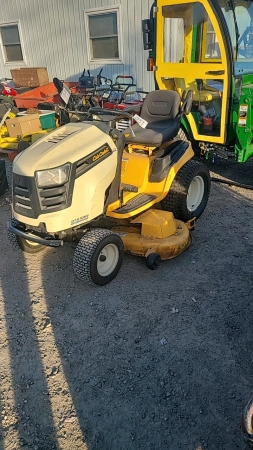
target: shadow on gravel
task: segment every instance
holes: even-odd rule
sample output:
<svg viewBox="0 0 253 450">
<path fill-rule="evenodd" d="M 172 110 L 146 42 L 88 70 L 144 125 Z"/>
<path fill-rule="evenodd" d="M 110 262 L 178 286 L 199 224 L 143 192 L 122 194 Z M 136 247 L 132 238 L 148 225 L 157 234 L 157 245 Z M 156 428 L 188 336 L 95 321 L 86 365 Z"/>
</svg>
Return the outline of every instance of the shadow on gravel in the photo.
<svg viewBox="0 0 253 450">
<path fill-rule="evenodd" d="M 247 198 L 227 187 L 219 185 L 213 187 L 209 204 L 194 233 L 194 245 L 178 258 L 163 263 L 157 272 L 148 271 L 141 259 L 126 255 L 119 276 L 106 287 L 87 286 L 73 277 L 72 266 L 73 249 L 69 247 L 45 256 L 42 264 L 43 282 L 49 317 L 53 325 L 53 331 L 62 366 L 81 429 L 90 450 L 144 450 L 148 449 L 231 450 L 244 448 L 240 421 L 243 407 L 253 391 L 252 375 L 253 365 L 252 350 L 253 346 L 252 325 L 252 256 L 253 246 L 252 223 L 253 218 L 252 197 Z"/>
<path fill-rule="evenodd" d="M 252 196 L 242 195 L 225 186 L 213 185 L 209 203 L 193 234 L 193 246 L 177 258 L 163 263 L 158 271 L 148 271 L 142 259 L 126 255 L 120 273 L 114 281 L 105 287 L 87 286 L 74 277 L 72 269 L 73 248 L 69 245 L 57 250 L 48 249 L 34 258 L 31 254 L 24 258 L 22 252 L 11 252 L 10 262 L 2 284 L 10 358 L 10 374 L 13 384 L 15 406 L 19 421 L 12 427 L 18 431 L 20 448 L 46 450 L 57 448 L 64 450 L 175 450 L 179 449 L 198 450 L 244 450 L 240 421 L 243 408 L 253 392 L 252 280 L 253 220 Z"/>
<path fill-rule="evenodd" d="M 242 183 L 253 187 L 253 160 L 249 160 L 245 163 L 239 163 L 232 160 L 227 160 L 219 158 L 215 158 L 214 163 L 210 160 L 206 161 L 202 159 L 201 161 L 206 164 L 210 171 L 212 172 L 213 176 L 217 176 L 221 178 L 233 181 L 238 183 Z"/>
<path fill-rule="evenodd" d="M 2 397 L 5 401 L 2 407 L 6 417 L 5 427 L 1 431 L 2 440 L 0 444 L 0 448 L 4 450 L 11 449 L 23 449 L 27 450 L 34 449 L 49 450 L 58 448 L 47 387 L 46 374 L 42 362 L 42 357 L 35 328 L 34 317 L 32 312 L 33 294 L 28 283 L 25 259 L 21 251 L 14 251 L 8 248 L 9 257 L 5 264 L 8 269 L 7 276 L 1 277 L 2 283 L 2 291 L 4 302 L 4 314 L 2 318 L 2 326 L 6 328 L 6 346 L 1 370 L 5 369 L 4 375 L 2 375 L 1 384 Z M 5 230 L 2 234 L 7 239 Z M 6 447 L 2 443 L 6 441 Z"/>
<path fill-rule="evenodd" d="M 4 411 L 5 411 L 3 403 L 0 401 L 1 420 L 0 425 L 0 450 L 4 450 L 4 426 L 3 428 L 2 424 L 4 421 Z"/>
</svg>

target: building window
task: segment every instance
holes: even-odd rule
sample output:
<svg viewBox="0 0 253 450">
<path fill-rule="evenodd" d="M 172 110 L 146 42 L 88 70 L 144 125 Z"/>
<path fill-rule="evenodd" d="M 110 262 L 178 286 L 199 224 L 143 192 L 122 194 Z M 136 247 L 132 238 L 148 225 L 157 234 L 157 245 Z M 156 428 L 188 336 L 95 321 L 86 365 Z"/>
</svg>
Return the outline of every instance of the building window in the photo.
<svg viewBox="0 0 253 450">
<path fill-rule="evenodd" d="M 90 61 L 102 60 L 119 62 L 122 59 L 121 42 L 119 30 L 119 8 L 113 9 L 86 12 L 86 21 L 88 37 Z"/>
<path fill-rule="evenodd" d="M 10 62 L 23 61 L 23 56 L 20 39 L 19 29 L 18 24 L 10 24 L 6 25 L 0 25 L 0 30 L 1 38 L 4 54 L 5 62 Z"/>
</svg>

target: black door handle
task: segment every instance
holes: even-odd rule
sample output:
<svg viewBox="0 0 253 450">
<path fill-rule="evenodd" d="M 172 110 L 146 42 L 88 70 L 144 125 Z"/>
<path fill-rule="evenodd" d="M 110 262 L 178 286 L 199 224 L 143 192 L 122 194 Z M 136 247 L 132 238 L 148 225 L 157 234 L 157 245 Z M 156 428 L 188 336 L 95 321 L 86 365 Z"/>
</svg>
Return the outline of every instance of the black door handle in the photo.
<svg viewBox="0 0 253 450">
<path fill-rule="evenodd" d="M 206 74 L 211 75 L 222 75 L 226 72 L 223 70 L 219 70 L 215 71 L 210 71 L 206 72 Z"/>
</svg>

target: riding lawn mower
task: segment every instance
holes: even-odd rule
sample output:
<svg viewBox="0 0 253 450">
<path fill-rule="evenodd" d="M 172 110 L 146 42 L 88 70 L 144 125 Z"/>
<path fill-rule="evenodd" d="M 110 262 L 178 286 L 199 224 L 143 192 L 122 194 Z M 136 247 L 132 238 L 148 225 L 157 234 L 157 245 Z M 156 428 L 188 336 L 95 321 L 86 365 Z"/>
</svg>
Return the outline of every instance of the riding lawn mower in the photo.
<svg viewBox="0 0 253 450">
<path fill-rule="evenodd" d="M 11 241 L 25 252 L 37 253 L 46 246 L 57 247 L 68 241 L 77 243 L 73 258 L 73 270 L 79 279 L 101 285 L 109 283 L 117 274 L 122 263 L 124 250 L 145 258 L 148 269 L 155 270 L 161 261 L 172 258 L 182 253 L 191 244 L 191 230 L 206 207 L 210 190 L 210 177 L 208 169 L 201 163 L 192 159 L 194 152 L 187 142 L 175 139 L 179 130 L 182 117 L 190 112 L 192 100 L 191 90 L 182 99 L 177 92 L 164 90 L 151 92 L 145 97 L 140 115 L 134 115 L 135 123 L 122 133 L 108 122 L 103 122 L 103 114 L 110 114 L 112 121 L 124 118 L 132 119 L 132 115 L 123 110 L 105 110 L 101 108 L 89 108 L 92 118 L 99 114 L 100 120 L 69 123 L 49 133 L 19 154 L 15 159 L 13 165 L 13 216 L 8 222 L 8 233 Z"/>
<path fill-rule="evenodd" d="M 72 92 L 63 81 L 54 76 L 53 82 L 61 99 L 62 104 L 60 107 L 61 114 L 65 113 L 61 119 L 59 124 L 64 124 L 70 122 L 70 116 L 74 116 L 80 121 L 93 119 L 88 110 L 92 107 L 101 107 L 105 109 L 127 109 L 128 112 L 139 111 L 143 102 L 143 98 L 148 92 L 137 90 L 132 76 L 124 75 L 118 75 L 114 83 L 101 75 L 102 68 L 97 77 L 91 76 L 89 70 L 87 76 L 84 75 L 85 70 L 79 80 L 79 84 L 75 89 L 76 92 Z M 115 121 L 116 128 L 120 130 L 127 128 L 130 120 L 122 119 Z M 55 105 L 52 104 L 40 103 L 37 108 L 48 109 L 54 109 Z M 104 121 L 105 116 L 103 115 Z"/>
</svg>

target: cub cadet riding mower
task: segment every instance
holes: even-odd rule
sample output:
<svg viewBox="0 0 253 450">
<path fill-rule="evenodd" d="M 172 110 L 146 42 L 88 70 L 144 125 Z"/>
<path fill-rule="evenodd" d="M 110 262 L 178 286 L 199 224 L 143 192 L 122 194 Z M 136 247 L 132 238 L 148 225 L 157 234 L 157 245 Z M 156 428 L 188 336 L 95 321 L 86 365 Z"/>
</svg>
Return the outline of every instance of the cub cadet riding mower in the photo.
<svg viewBox="0 0 253 450">
<path fill-rule="evenodd" d="M 253 98 L 253 2 L 244 0 L 156 0 L 152 8 L 150 19 L 143 21 L 144 49 L 150 50 L 148 62 L 148 70 L 154 70 L 156 89 L 171 89 L 177 91 L 180 95 L 184 89 L 193 91 L 193 101 L 190 114 L 183 118 L 180 133 L 181 138 L 192 141 L 192 147 L 206 157 L 211 154 L 226 158 L 232 157 L 239 162 L 246 162 L 253 154 L 253 120 L 252 116 Z"/>
<path fill-rule="evenodd" d="M 190 111 L 191 103 L 191 91 L 182 103 L 178 93 L 167 90 L 150 92 L 145 99 L 140 116 L 136 117 L 141 126 L 137 123 L 122 133 L 101 121 L 70 123 L 59 128 L 39 140 L 16 157 L 13 166 L 13 218 L 8 221 L 9 236 L 24 251 L 36 253 L 46 246 L 62 246 L 64 241 L 78 241 L 73 260 L 74 271 L 79 279 L 101 285 L 109 283 L 117 274 L 122 263 L 124 249 L 136 255 L 146 257 L 147 268 L 156 269 L 160 261 L 177 256 L 185 250 L 191 242 L 190 229 L 194 227 L 195 219 L 201 215 L 206 206 L 210 189 L 209 171 L 202 163 L 192 160 L 193 150 L 186 142 L 173 140 L 178 132 L 182 116 Z M 111 114 L 113 118 L 131 117 L 128 112 L 91 108 L 91 114 Z M 162 209 L 154 209 L 159 202 Z"/>
</svg>

